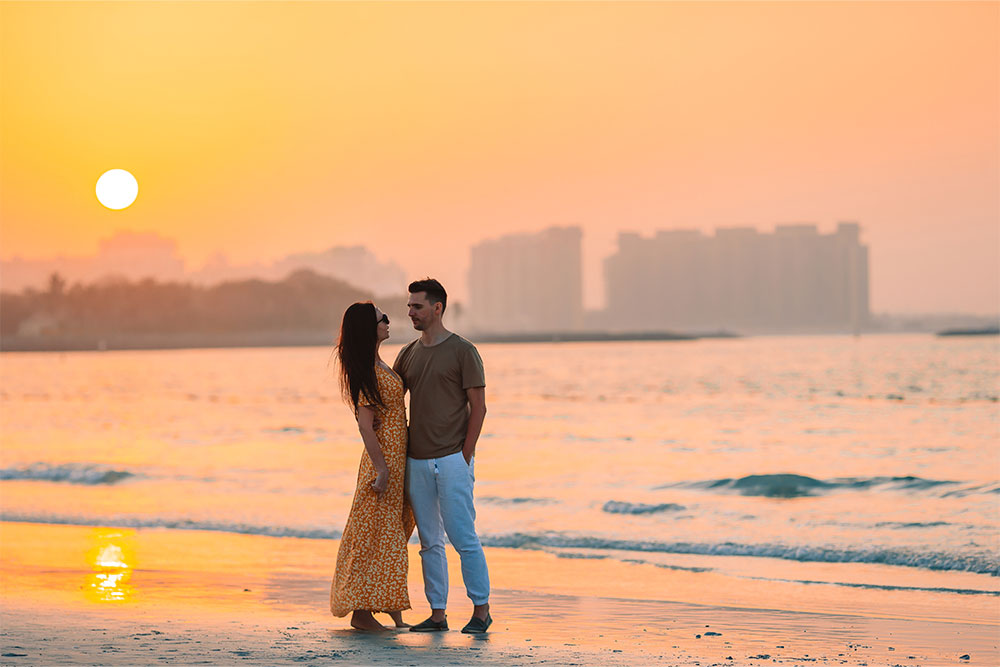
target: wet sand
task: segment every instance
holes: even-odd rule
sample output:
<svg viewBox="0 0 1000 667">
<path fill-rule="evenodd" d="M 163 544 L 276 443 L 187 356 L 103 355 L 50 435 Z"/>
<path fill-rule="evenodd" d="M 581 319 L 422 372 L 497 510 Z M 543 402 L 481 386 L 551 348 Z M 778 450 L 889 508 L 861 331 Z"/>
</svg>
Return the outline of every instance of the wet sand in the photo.
<svg viewBox="0 0 1000 667">
<path fill-rule="evenodd" d="M 564 557 L 543 551 L 487 548 L 493 586 L 491 632 L 484 637 L 460 634 L 472 608 L 462 589 L 457 556 L 449 553 L 452 586 L 449 608 L 450 632 L 425 634 L 393 631 L 377 636 L 358 633 L 326 611 L 337 541 L 161 529 L 122 529 L 7 522 L 0 524 L 0 656 L 3 665 L 74 664 L 134 665 L 157 664 L 283 664 L 340 662 L 344 664 L 749 665 L 998 665 L 999 597 L 944 595 L 924 591 L 871 589 L 751 579 L 695 570 L 704 557 L 669 564 L 625 563 L 606 558 Z M 404 615 L 413 624 L 426 616 L 416 546 L 410 545 L 410 595 L 414 609 Z M 897 574 L 899 569 L 868 566 L 874 579 Z M 914 577 L 932 581 L 934 573 L 915 573 Z M 821 576 L 821 565 L 805 575 Z M 774 563 L 779 568 L 812 566 Z"/>
</svg>

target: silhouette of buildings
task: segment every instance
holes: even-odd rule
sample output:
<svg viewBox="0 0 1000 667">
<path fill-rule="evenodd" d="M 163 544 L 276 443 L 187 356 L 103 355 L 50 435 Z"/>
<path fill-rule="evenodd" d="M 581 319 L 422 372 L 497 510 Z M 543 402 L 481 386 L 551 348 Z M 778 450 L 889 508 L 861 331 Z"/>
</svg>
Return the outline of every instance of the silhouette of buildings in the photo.
<svg viewBox="0 0 1000 667">
<path fill-rule="evenodd" d="M 122 231 L 100 241 L 98 251 L 95 255 L 68 257 L 64 256 L 42 259 L 22 259 L 18 257 L 0 261 L 0 283 L 4 291 L 18 292 L 26 288 L 44 289 L 52 274 L 57 273 L 72 283 L 91 283 L 112 277 L 134 281 L 150 277 L 162 282 L 192 282 L 205 285 L 256 278 L 266 280 L 280 281 L 296 271 L 306 269 L 345 281 L 374 295 L 404 295 L 408 280 L 401 267 L 393 261 L 381 261 L 364 246 L 333 247 L 321 252 L 292 254 L 271 263 L 231 264 L 223 253 L 215 253 L 201 268 L 188 272 L 174 240 L 157 234 Z"/>
<path fill-rule="evenodd" d="M 116 277 L 134 280 L 150 277 L 165 281 L 178 281 L 186 278 L 184 260 L 179 256 L 176 241 L 154 233 L 140 232 L 119 232 L 110 238 L 100 240 L 97 255 L 30 260 L 17 257 L 0 262 L 3 290 L 19 291 L 27 287 L 40 288 L 47 284 L 52 274 L 56 272 L 73 282 L 92 282 L 110 277 Z"/>
<path fill-rule="evenodd" d="M 294 270 L 307 268 L 324 275 L 335 277 L 377 295 L 406 296 L 407 275 L 400 266 L 391 260 L 381 261 L 369 250 L 364 246 L 341 246 L 332 248 L 320 253 L 299 253 L 288 256 L 274 265 L 280 275 L 286 275 Z"/>
<path fill-rule="evenodd" d="M 375 295 L 405 295 L 407 280 L 406 275 L 400 266 L 392 261 L 381 261 L 364 246 L 338 246 L 316 253 L 308 252 L 291 254 L 270 264 L 257 263 L 233 266 L 223 254 L 217 253 L 211 257 L 204 267 L 191 276 L 197 283 L 212 284 L 224 281 L 257 278 L 272 280 L 281 280 L 297 270 L 307 269 L 323 275 L 337 278 Z"/>
<path fill-rule="evenodd" d="M 773 233 L 760 233 L 752 228 L 719 228 L 712 237 L 693 230 L 660 231 L 651 239 L 632 233 L 620 233 L 618 252 L 604 260 L 608 307 L 604 319 L 605 328 L 621 331 L 673 330 L 705 332 L 726 330 L 736 332 L 809 332 L 860 331 L 869 324 L 868 248 L 860 243 L 860 229 L 857 223 L 841 222 L 833 234 L 821 234 L 815 225 L 779 225 Z"/>
<path fill-rule="evenodd" d="M 578 330 L 583 322 L 582 290 L 581 229 L 577 227 L 552 227 L 538 233 L 509 235 L 472 246 L 468 280 L 469 294 L 467 315 L 469 326 L 477 330 L 497 333 L 518 332 L 565 332 Z"/>
<path fill-rule="evenodd" d="M 455 302 L 451 322 L 461 318 L 462 328 L 485 333 L 565 333 L 586 329 L 613 332 L 703 332 L 770 333 L 857 332 L 873 327 L 869 305 L 868 248 L 860 243 L 860 225 L 841 221 L 833 233 L 821 234 L 815 225 L 780 225 L 770 234 L 746 227 L 720 228 L 711 236 L 695 230 L 659 231 L 652 238 L 633 233 L 619 233 L 617 252 L 604 260 L 607 308 L 600 312 L 582 312 L 582 230 L 578 227 L 551 227 L 540 232 L 509 235 L 479 243 L 471 249 L 467 307 Z M 395 262 L 379 260 L 363 246 L 337 247 L 321 252 L 295 254 L 267 264 L 232 265 L 220 254 L 196 272 L 185 272 L 175 241 L 153 234 L 122 233 L 101 242 L 98 255 L 87 257 L 2 261 L 2 290 L 13 292 L 28 286 L 42 289 L 55 271 L 70 282 L 92 282 L 110 274 L 135 280 L 151 276 L 161 281 L 187 281 L 204 284 L 252 278 L 281 281 L 296 270 L 307 269 L 340 279 L 376 296 L 403 295 L 408 278 Z"/>
</svg>

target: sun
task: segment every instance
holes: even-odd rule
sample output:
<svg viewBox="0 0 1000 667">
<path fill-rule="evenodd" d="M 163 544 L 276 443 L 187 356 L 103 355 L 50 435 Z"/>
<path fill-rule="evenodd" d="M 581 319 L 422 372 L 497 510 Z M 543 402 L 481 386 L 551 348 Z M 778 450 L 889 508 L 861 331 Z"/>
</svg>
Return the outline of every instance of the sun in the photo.
<svg viewBox="0 0 1000 667">
<path fill-rule="evenodd" d="M 111 169 L 100 176 L 96 184 L 96 195 L 98 199 L 105 207 L 115 210 L 123 209 L 131 205 L 136 199 L 138 192 L 138 183 L 134 176 L 128 171 L 121 169 Z"/>
</svg>

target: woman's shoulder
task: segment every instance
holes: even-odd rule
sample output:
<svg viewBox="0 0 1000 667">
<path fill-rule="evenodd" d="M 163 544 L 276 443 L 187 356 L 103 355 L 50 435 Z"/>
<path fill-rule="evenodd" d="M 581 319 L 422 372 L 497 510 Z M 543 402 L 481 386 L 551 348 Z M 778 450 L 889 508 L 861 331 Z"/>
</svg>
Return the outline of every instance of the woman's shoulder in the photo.
<svg viewBox="0 0 1000 667">
<path fill-rule="evenodd" d="M 386 380 L 401 381 L 400 376 L 388 366 L 381 363 L 376 363 L 376 378 L 380 381 Z"/>
</svg>

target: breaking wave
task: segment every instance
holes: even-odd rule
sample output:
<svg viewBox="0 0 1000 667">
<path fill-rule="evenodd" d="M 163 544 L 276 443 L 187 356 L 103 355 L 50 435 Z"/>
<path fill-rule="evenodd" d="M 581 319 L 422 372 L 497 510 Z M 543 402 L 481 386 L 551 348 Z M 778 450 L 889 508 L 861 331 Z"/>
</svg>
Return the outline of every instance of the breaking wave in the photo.
<svg viewBox="0 0 1000 667">
<path fill-rule="evenodd" d="M 994 553 L 966 554 L 901 547 L 897 548 L 874 546 L 836 547 L 774 543 L 695 542 L 641 541 L 553 532 L 480 535 L 484 546 L 523 549 L 555 548 L 605 551 L 661 553 L 772 558 L 803 562 L 852 563 L 880 564 L 943 571 L 958 571 L 1000 576 L 1000 556 Z M 187 530 L 201 530 L 280 537 L 323 539 L 338 539 L 342 532 L 331 527 L 307 528 L 220 521 L 177 519 L 161 517 L 109 516 L 99 517 L 1 512 L 0 521 L 141 528 L 165 528 Z M 622 554 L 608 555 L 621 559 Z"/>
<path fill-rule="evenodd" d="M 289 527 L 230 522 L 180 519 L 172 519 L 153 517 L 94 517 L 38 514 L 40 515 L 0 512 L 0 521 L 12 522 L 91 526 L 104 526 L 134 528 L 163 528 L 183 530 L 198 530 L 277 537 L 290 537 L 320 539 L 339 539 L 343 533 L 335 529 L 302 529 Z"/>
<path fill-rule="evenodd" d="M 773 474 L 751 475 L 739 478 L 727 478 L 697 482 L 674 483 L 655 487 L 659 489 L 683 487 L 696 488 L 719 492 L 735 492 L 749 496 L 788 498 L 810 496 L 837 490 L 868 490 L 873 489 L 903 491 L 924 491 L 946 487 L 950 489 L 960 485 L 959 481 L 931 480 L 913 476 L 841 478 L 822 480 L 799 474 L 783 473 Z M 979 484 L 964 490 L 969 493 L 996 492 L 996 484 Z M 945 495 L 959 493 L 958 489 L 947 491 Z"/>
<path fill-rule="evenodd" d="M 603 505 L 602 510 L 607 513 L 618 514 L 647 514 L 671 511 L 678 511 L 686 509 L 685 506 L 673 503 L 651 504 L 620 502 L 622 501 L 608 501 Z"/>
<path fill-rule="evenodd" d="M 518 497 L 481 496 L 476 498 L 477 502 L 482 502 L 491 504 L 502 505 L 542 504 L 550 504 L 558 502 L 557 500 L 550 498 Z"/>
<path fill-rule="evenodd" d="M 803 562 L 856 563 L 880 564 L 946 571 L 961 571 L 1000 576 L 1000 559 L 995 555 L 982 555 L 924 551 L 905 548 L 866 547 L 842 548 L 774 543 L 744 544 L 730 542 L 710 543 L 684 542 L 664 542 L 619 540 L 600 537 L 569 535 L 551 532 L 538 534 L 520 533 L 481 536 L 483 545 L 512 548 L 528 548 L 551 547 L 706 555 L 778 558 Z"/>
<path fill-rule="evenodd" d="M 134 473 L 124 470 L 117 470 L 101 464 L 73 463 L 54 465 L 43 463 L 35 463 L 27 466 L 17 466 L 0 469 L 0 480 L 30 480 L 54 482 L 63 482 L 88 485 L 107 485 L 114 484 L 126 479 L 139 476 Z"/>
</svg>

